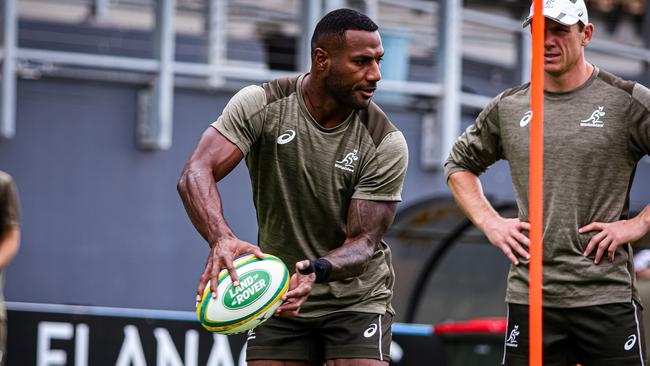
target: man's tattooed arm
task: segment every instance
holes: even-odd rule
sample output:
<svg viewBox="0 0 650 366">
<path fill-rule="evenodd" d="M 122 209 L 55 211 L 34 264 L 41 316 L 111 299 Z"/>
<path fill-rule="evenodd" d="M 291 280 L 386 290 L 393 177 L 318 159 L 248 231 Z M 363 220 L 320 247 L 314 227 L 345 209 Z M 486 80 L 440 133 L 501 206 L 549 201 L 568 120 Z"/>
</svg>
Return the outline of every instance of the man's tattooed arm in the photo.
<svg viewBox="0 0 650 366">
<path fill-rule="evenodd" d="M 327 281 L 339 280 L 360 275 L 366 270 L 374 253 L 379 246 L 383 236 L 393 221 L 396 212 L 397 202 L 376 201 L 353 199 L 350 204 L 347 222 L 347 236 L 343 245 L 327 254 L 324 258 L 331 263 L 332 267 Z"/>
</svg>

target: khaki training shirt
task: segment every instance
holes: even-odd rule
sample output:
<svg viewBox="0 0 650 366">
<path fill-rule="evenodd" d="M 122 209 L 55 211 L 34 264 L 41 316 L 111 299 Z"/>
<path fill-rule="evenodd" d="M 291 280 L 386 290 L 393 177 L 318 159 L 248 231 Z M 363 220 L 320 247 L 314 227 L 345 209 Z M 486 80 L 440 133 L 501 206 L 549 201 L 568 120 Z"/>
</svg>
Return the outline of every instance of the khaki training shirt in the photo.
<svg viewBox="0 0 650 366">
<path fill-rule="evenodd" d="M 596 67 L 593 74 L 583 85 L 572 91 L 564 93 L 544 93 L 544 168 L 543 281 L 544 305 L 550 307 L 578 307 L 637 300 L 631 244 L 618 247 L 613 264 L 604 259 L 598 265 L 594 264 L 595 249 L 587 259 L 582 253 L 595 232 L 580 234 L 577 229 L 594 221 L 611 222 L 627 218 L 629 205 L 629 194 L 638 160 L 650 152 L 650 91 L 642 85 L 621 79 Z M 510 167 L 520 220 L 529 221 L 528 189 L 529 176 L 530 90 L 528 84 L 502 92 L 482 111 L 474 123 L 457 140 L 445 164 L 445 173 L 447 178 L 456 171 L 469 171 L 478 176 L 497 160 L 506 159 Z M 522 260 L 522 264 L 509 268 L 506 302 L 528 304 L 528 264 Z"/>
<path fill-rule="evenodd" d="M 332 250 L 342 245 L 346 237 L 346 225 L 350 199 L 399 202 L 408 159 L 406 142 L 401 132 L 392 125 L 384 113 L 372 102 L 367 110 L 354 111 L 341 125 L 328 129 L 319 125 L 309 113 L 304 103 L 299 86 L 304 76 L 279 79 L 258 86 L 248 86 L 236 94 L 226 106 L 221 116 L 212 125 L 244 153 L 251 179 L 259 229 L 258 238 L 261 249 L 265 252 L 280 257 L 293 273 L 297 261 L 322 257 Z M 353 311 L 382 314 L 393 311 L 390 304 L 394 279 L 390 249 L 382 239 L 381 247 L 376 250 L 366 271 L 357 277 L 321 284 L 316 284 L 306 303 L 301 307 L 301 316 L 314 317 L 338 311 Z"/>
</svg>

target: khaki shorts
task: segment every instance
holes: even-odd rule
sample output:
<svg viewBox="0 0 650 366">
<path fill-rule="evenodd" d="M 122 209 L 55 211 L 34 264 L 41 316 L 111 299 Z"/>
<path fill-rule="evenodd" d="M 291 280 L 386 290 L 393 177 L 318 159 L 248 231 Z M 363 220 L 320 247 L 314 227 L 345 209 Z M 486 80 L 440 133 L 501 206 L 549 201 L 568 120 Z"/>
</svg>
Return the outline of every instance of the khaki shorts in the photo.
<svg viewBox="0 0 650 366">
<path fill-rule="evenodd" d="M 635 302 L 619 303 L 573 308 L 543 308 L 543 365 L 548 366 L 574 366 L 578 363 L 587 366 L 646 366 L 645 341 L 641 307 Z M 508 304 L 508 324 L 504 344 L 504 365 L 515 366 L 529 366 L 529 317 L 528 305 Z"/>
<path fill-rule="evenodd" d="M 380 315 L 376 314 L 353 312 L 340 312 L 314 318 L 287 318 L 273 317 L 259 327 L 249 331 L 247 347 L 247 361 L 254 360 L 276 360 L 299 361 L 315 363 L 321 363 L 331 359 L 376 359 L 389 362 L 389 351 L 392 335 L 391 331 L 392 315 L 388 313 Z"/>
</svg>

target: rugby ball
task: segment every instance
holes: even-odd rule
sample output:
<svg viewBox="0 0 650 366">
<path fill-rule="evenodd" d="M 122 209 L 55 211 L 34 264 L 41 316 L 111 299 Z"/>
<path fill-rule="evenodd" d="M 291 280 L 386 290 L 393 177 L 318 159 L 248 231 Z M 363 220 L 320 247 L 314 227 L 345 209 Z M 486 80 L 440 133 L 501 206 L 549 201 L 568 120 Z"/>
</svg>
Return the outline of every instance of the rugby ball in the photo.
<svg viewBox="0 0 650 366">
<path fill-rule="evenodd" d="M 244 332 L 257 326 L 270 318 L 282 303 L 281 299 L 288 289 L 290 277 L 286 266 L 279 258 L 265 253 L 265 258 L 261 260 L 250 253 L 239 257 L 234 260 L 233 265 L 239 277 L 239 286 L 233 286 L 230 276 L 225 269 L 220 272 L 218 278 L 217 297 L 212 299 L 209 281 L 206 286 L 200 302 L 197 303 L 196 312 L 199 321 L 203 327 L 212 332 L 220 334 L 232 334 Z"/>
</svg>

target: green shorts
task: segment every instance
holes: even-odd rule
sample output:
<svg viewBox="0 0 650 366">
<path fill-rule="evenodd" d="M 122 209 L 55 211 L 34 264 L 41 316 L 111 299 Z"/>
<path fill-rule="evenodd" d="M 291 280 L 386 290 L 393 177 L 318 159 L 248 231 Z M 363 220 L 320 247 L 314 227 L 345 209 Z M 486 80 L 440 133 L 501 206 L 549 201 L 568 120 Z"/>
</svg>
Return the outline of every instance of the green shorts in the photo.
<svg viewBox="0 0 650 366">
<path fill-rule="evenodd" d="M 543 365 L 548 366 L 574 366 L 578 363 L 587 366 L 647 366 L 641 307 L 634 301 L 628 303 L 619 303 L 573 308 L 543 308 Z M 508 304 L 508 324 L 504 344 L 504 352 L 503 365 L 516 366 L 529 366 L 529 311 L 528 305 Z"/>
<path fill-rule="evenodd" d="M 376 314 L 353 312 L 338 312 L 315 318 L 287 318 L 273 317 L 253 330 L 249 331 L 246 355 L 247 361 L 254 360 L 276 360 L 299 361 L 315 363 L 321 363 L 331 359 L 377 359 L 389 362 L 389 351 L 392 335 L 391 331 L 392 315 L 388 313 L 384 314 Z"/>
</svg>

